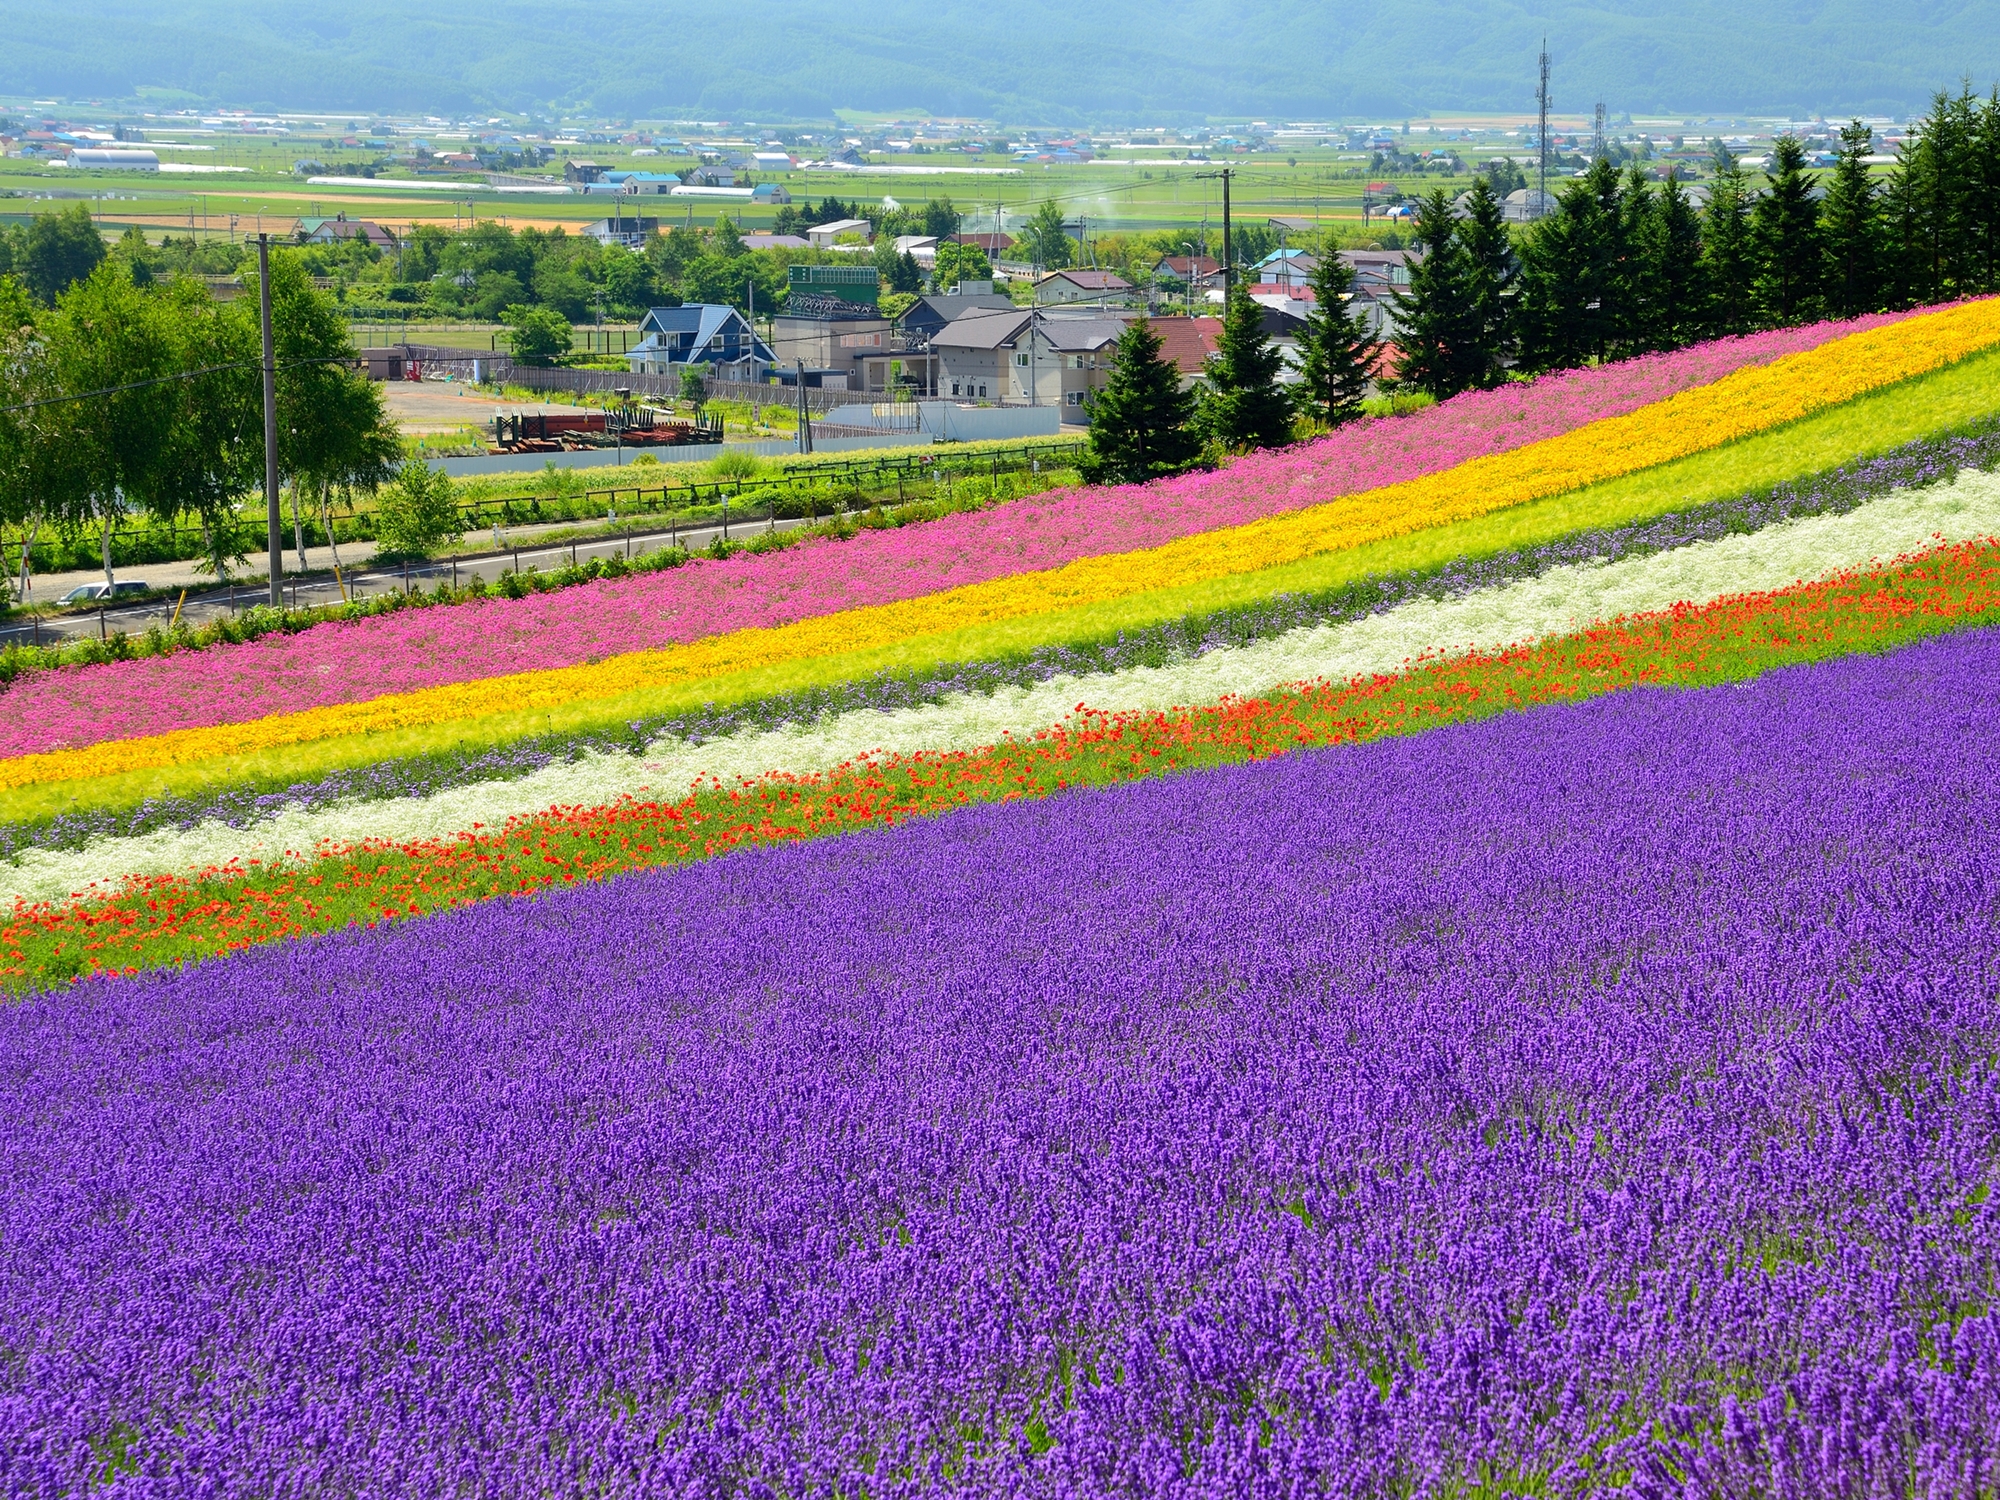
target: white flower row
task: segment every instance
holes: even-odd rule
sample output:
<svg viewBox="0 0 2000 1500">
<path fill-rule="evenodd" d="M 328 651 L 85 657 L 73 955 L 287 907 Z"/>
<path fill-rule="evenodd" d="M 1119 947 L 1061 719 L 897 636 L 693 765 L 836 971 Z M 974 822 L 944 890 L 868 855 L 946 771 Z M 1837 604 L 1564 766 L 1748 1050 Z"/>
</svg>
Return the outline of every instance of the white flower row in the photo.
<svg viewBox="0 0 2000 1500">
<path fill-rule="evenodd" d="M 1951 542 L 2000 535 L 2000 477 L 1970 471 L 1951 483 L 1886 496 L 1847 515 L 1806 519 L 1648 557 L 1564 567 L 1535 578 L 1444 602 L 1416 601 L 1359 621 L 1300 629 L 1277 638 L 1168 665 L 956 696 L 938 704 L 889 712 L 859 710 L 816 723 L 743 733 L 697 746 L 662 740 L 647 755 L 597 754 L 515 779 L 456 788 L 430 797 L 355 802 L 308 811 L 294 810 L 240 830 L 219 822 L 99 842 L 81 851 L 27 850 L 0 868 L 0 899 L 44 900 L 101 893 L 127 876 L 197 870 L 235 860 L 292 861 L 348 843 L 450 836 L 561 806 L 599 806 L 628 797 L 679 796 L 697 782 L 820 771 L 866 754 L 975 749 L 1057 725 L 1083 703 L 1100 712 L 1161 709 L 1261 694 L 1289 684 L 1398 671 L 1416 659 L 1498 648 L 1580 630 L 1619 616 L 1786 586 Z"/>
</svg>

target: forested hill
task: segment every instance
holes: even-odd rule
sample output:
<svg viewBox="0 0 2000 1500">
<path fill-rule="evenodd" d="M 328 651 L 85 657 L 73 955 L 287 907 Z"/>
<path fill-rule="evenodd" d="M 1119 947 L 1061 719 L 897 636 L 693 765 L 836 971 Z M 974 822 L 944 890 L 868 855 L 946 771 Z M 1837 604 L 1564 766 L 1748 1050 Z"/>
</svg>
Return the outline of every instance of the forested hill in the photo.
<svg viewBox="0 0 2000 1500">
<path fill-rule="evenodd" d="M 186 92 L 195 101 L 345 109 L 525 108 L 553 103 L 613 114 L 778 119 L 824 117 L 836 108 L 966 114 L 1023 124 L 1186 120 L 1212 114 L 1298 118 L 1532 107 L 1535 57 L 1544 30 L 1556 59 L 1556 106 L 1575 112 L 1601 99 L 1614 111 L 1901 112 L 1921 105 L 1937 85 L 2000 73 L 2000 0 L 1788 0 L 1747 6 L 1724 0 L 1544 0 L 1392 0 L 1374 7 L 1296 0 L 1246 6 L 1238 0 L 1024 0 L 1002 6 L 958 0 L 666 0 L 426 0 L 66 0 L 0 0 L 0 93 L 121 98 L 143 88 Z"/>
</svg>

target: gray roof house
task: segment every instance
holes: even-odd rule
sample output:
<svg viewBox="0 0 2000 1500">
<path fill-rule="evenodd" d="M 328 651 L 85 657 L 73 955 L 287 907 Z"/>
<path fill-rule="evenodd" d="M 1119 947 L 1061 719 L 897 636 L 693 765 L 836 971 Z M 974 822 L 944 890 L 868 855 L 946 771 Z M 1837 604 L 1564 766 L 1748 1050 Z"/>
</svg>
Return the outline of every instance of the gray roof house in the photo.
<svg viewBox="0 0 2000 1500">
<path fill-rule="evenodd" d="M 927 340 L 951 321 L 974 312 L 1013 311 L 1014 303 L 1004 295 L 934 295 L 919 296 L 897 321 L 898 329 L 906 338 Z"/>
<path fill-rule="evenodd" d="M 687 304 L 679 307 L 650 309 L 637 329 L 643 338 L 627 352 L 628 366 L 634 374 L 664 374 L 689 366 L 706 366 L 716 374 L 728 379 L 761 380 L 774 360 L 771 350 L 756 335 L 744 315 L 732 306 L 713 304 Z"/>
</svg>

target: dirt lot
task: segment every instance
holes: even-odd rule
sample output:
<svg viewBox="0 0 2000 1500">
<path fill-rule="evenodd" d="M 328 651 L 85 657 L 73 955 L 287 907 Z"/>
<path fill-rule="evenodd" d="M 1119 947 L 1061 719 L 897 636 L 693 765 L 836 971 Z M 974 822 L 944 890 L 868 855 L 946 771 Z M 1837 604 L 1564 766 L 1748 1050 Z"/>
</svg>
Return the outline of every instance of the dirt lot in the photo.
<svg viewBox="0 0 2000 1500">
<path fill-rule="evenodd" d="M 575 408 L 510 402 L 497 404 L 491 395 L 447 382 L 411 382 L 393 381 L 384 383 L 388 409 L 406 434 L 415 436 L 453 433 L 470 426 L 489 430 L 495 412 L 565 412 Z"/>
</svg>

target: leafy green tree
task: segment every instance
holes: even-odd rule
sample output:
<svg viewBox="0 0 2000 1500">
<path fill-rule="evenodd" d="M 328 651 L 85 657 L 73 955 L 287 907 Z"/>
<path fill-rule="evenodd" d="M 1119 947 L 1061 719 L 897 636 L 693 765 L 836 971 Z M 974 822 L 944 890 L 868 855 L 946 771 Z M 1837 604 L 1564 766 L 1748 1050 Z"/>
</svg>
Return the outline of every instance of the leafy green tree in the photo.
<svg viewBox="0 0 2000 1500">
<path fill-rule="evenodd" d="M 256 321 L 241 304 L 216 304 L 200 284 L 178 277 L 153 294 L 167 311 L 178 367 L 187 374 L 175 385 L 180 407 L 171 422 L 160 467 L 154 512 L 194 516 L 204 536 L 204 570 L 224 579 L 231 564 L 245 559 L 248 539 L 238 511 L 242 495 L 261 486 L 262 413 L 261 344 Z M 314 409 L 313 420 L 323 419 L 324 413 Z"/>
<path fill-rule="evenodd" d="M 613 312 L 626 317 L 640 316 L 651 307 L 663 305 L 653 265 L 644 255 L 620 252 L 609 255 L 603 264 L 603 282 L 606 301 Z"/>
<path fill-rule="evenodd" d="M 115 585 L 110 538 L 123 517 L 138 504 L 170 517 L 178 507 L 161 482 L 182 396 L 173 377 L 179 372 L 177 339 L 162 305 L 133 285 L 129 267 L 115 260 L 100 263 L 87 277 L 61 293 L 45 331 L 49 389 L 67 396 L 92 395 L 53 406 L 57 455 L 45 471 L 51 513 L 66 535 L 98 531 L 106 583 Z"/>
<path fill-rule="evenodd" d="M 1355 277 L 1352 267 L 1329 247 L 1319 257 L 1311 283 L 1315 300 L 1299 342 L 1302 356 L 1301 377 L 1293 392 L 1299 414 L 1328 427 L 1338 427 L 1362 415 L 1362 403 L 1382 353 L 1382 346 L 1369 330 L 1367 316 L 1350 310 Z"/>
<path fill-rule="evenodd" d="M 1720 163 L 1702 219 L 1702 249 L 1701 278 L 1706 311 L 1704 335 L 1711 337 L 1745 333 L 1756 325 L 1753 292 L 1756 270 L 1756 259 L 1750 219 L 1754 198 L 1745 175 L 1733 156 L 1717 143 Z"/>
<path fill-rule="evenodd" d="M 1197 404 L 1192 392 L 1183 388 L 1177 368 L 1161 357 L 1162 342 L 1146 319 L 1130 323 L 1119 339 L 1106 384 L 1097 392 L 1090 408 L 1090 450 L 1081 467 L 1088 483 L 1137 483 L 1186 471 L 1200 459 L 1201 439 L 1191 426 Z"/>
<path fill-rule="evenodd" d="M 939 243 L 933 271 L 933 282 L 939 290 L 946 292 L 963 281 L 983 281 L 992 279 L 992 268 L 986 254 L 979 247 L 946 240 Z"/>
<path fill-rule="evenodd" d="M 681 399 L 688 402 L 698 410 L 706 400 L 706 383 L 703 371 L 693 364 L 687 364 L 681 369 L 680 392 Z"/>
<path fill-rule="evenodd" d="M 503 319 L 509 330 L 506 338 L 515 359 L 524 365 L 547 366 L 557 363 L 569 353 L 573 343 L 571 325 L 557 313 L 548 309 L 516 304 L 506 309 Z"/>
<path fill-rule="evenodd" d="M 301 256 L 290 250 L 274 254 L 270 262 L 274 349 L 278 366 L 277 393 L 280 483 L 289 482 L 294 539 L 302 569 L 305 565 L 304 514 L 305 494 L 350 469 L 357 446 L 369 442 L 371 429 L 386 422 L 377 391 L 365 391 L 366 379 L 351 368 L 355 353 L 347 322 L 333 298 L 313 285 Z M 239 304 L 246 320 L 255 316 L 255 275 L 249 276 L 249 294 Z M 262 464 L 260 427 L 257 461 Z"/>
<path fill-rule="evenodd" d="M 154 279 L 150 248 L 142 230 L 136 225 L 127 228 L 112 252 L 125 261 L 131 271 L 134 284 L 143 288 L 150 285 Z"/>
<path fill-rule="evenodd" d="M 1217 353 L 1208 363 L 1209 392 L 1202 401 L 1197 421 L 1204 434 L 1232 450 L 1282 446 L 1292 441 L 1293 405 L 1279 378 L 1284 358 L 1261 328 L 1265 310 L 1240 283 L 1234 287 L 1225 312 Z"/>
<path fill-rule="evenodd" d="M 400 557 L 421 558 L 432 556 L 441 545 L 458 540 L 463 528 L 454 500 L 454 485 L 449 475 L 414 457 L 403 462 L 394 482 L 382 490 L 375 516 L 378 541 L 382 553 Z"/>
<path fill-rule="evenodd" d="M 19 278 L 10 274 L 0 274 L 0 346 L 4 346 L 10 338 L 30 332 L 36 320 L 37 314 L 35 306 L 25 286 Z"/>
<path fill-rule="evenodd" d="M 949 198 L 934 198 L 927 201 L 924 208 L 922 233 L 938 240 L 941 244 L 960 232 L 961 217 Z"/>
<path fill-rule="evenodd" d="M 1071 265 L 1076 247 L 1066 230 L 1061 207 L 1052 200 L 1044 202 L 1028 220 L 1021 237 L 1031 261 L 1046 270 L 1059 270 Z"/>
<path fill-rule="evenodd" d="M 64 291 L 87 278 L 106 257 L 106 246 L 85 205 L 75 204 L 58 212 L 38 214 L 32 221 L 27 232 L 23 270 L 29 291 L 45 305 L 53 305 Z"/>
<path fill-rule="evenodd" d="M 1872 147 L 1872 131 L 1857 118 L 1842 130 L 1842 150 L 1826 191 L 1819 225 L 1824 257 L 1822 281 L 1827 309 L 1838 317 L 1851 317 L 1877 309 L 1883 304 L 1879 272 L 1881 226 L 1878 221 L 1877 191 L 1865 159 Z"/>
<path fill-rule="evenodd" d="M 1757 268 L 1753 294 L 1760 313 L 1767 323 L 1782 326 L 1810 321 L 1821 311 L 1822 255 L 1818 205 L 1812 195 L 1812 181 L 1804 169 L 1804 149 L 1798 138 L 1787 135 L 1776 139 L 1766 189 L 1752 209 L 1751 225 Z"/>
</svg>

